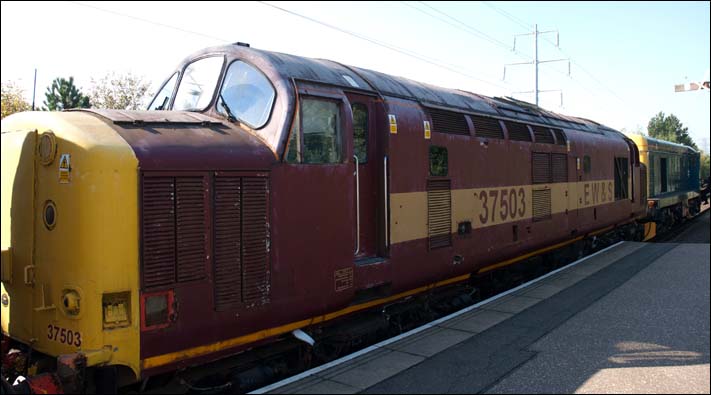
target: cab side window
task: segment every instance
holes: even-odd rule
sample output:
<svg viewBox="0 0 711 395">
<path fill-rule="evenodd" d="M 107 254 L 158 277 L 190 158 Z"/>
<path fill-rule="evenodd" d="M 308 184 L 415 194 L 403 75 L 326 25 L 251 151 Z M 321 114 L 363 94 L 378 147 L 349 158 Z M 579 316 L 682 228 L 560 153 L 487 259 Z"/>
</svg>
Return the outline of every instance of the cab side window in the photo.
<svg viewBox="0 0 711 395">
<path fill-rule="evenodd" d="M 353 147 L 354 153 L 357 157 L 359 163 L 363 163 L 367 162 L 368 140 L 368 110 L 366 106 L 360 103 L 356 103 L 352 105 L 354 137 L 354 143 Z"/>
<path fill-rule="evenodd" d="M 340 163 L 342 158 L 342 140 L 340 106 L 338 102 L 309 98 L 302 98 L 300 105 L 300 112 L 294 121 L 286 154 L 286 162 L 291 163 L 320 164 L 327 164 Z"/>
<path fill-rule="evenodd" d="M 146 110 L 168 110 L 168 106 L 177 80 L 178 73 L 175 73 L 164 85 L 160 91 L 156 96 Z"/>
</svg>

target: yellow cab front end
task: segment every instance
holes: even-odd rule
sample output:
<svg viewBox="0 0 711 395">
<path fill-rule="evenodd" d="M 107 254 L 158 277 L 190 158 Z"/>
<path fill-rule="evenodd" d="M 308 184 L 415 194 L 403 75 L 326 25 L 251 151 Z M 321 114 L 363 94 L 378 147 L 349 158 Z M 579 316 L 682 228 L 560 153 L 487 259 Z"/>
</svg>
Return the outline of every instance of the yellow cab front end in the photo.
<svg viewBox="0 0 711 395">
<path fill-rule="evenodd" d="M 634 142 L 638 148 L 640 161 L 646 169 L 645 185 L 640 187 L 645 189 L 645 195 L 648 199 L 650 195 L 649 184 L 649 178 L 654 176 L 654 173 L 650 174 L 651 168 L 650 169 L 649 156 L 650 147 L 648 137 L 640 134 L 639 134 L 627 134 L 625 135 Z M 652 221 L 648 221 L 644 223 L 644 236 L 643 240 L 646 241 L 653 239 L 657 235 L 656 223 Z M 652 208 L 648 208 L 648 216 L 649 214 L 649 210 Z"/>
<path fill-rule="evenodd" d="M 60 356 L 79 355 L 85 367 L 113 366 L 120 382 L 135 381 L 139 376 L 139 293 L 138 200 L 138 161 L 130 146 L 106 123 L 94 116 L 80 112 L 27 112 L 12 115 L 2 120 L 2 330 L 4 340 L 11 339 L 23 345 L 25 353 L 33 355 L 32 362 L 39 361 L 42 354 L 51 360 Z M 24 374 L 31 376 L 46 370 L 46 363 L 30 363 Z"/>
</svg>

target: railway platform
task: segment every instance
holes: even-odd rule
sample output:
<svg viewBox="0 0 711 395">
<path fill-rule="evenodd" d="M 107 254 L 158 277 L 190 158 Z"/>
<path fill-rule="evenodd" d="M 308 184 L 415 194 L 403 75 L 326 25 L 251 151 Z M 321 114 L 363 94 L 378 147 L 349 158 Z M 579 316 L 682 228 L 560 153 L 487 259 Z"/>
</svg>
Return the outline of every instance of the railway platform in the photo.
<svg viewBox="0 0 711 395">
<path fill-rule="evenodd" d="M 392 339 L 387 340 L 335 361 L 259 390 L 253 393 L 709 393 L 710 374 L 709 369 L 709 211 L 676 238 L 664 243 L 619 243 L 535 280 Z"/>
</svg>

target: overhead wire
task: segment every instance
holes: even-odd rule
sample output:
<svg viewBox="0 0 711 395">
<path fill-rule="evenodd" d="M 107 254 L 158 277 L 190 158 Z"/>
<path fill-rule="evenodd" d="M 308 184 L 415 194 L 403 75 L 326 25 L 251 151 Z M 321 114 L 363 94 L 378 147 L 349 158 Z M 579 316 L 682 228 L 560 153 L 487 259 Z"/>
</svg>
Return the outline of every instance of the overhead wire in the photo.
<svg viewBox="0 0 711 395">
<path fill-rule="evenodd" d="M 262 4 L 292 15 L 296 16 L 374 44 L 457 74 L 510 92 L 511 83 L 503 81 L 509 87 L 480 78 L 463 71 L 464 67 L 456 65 L 403 48 L 394 45 L 383 41 L 371 38 L 361 34 L 346 30 L 296 12 L 261 1 L 256 1 Z M 487 34 L 446 13 L 431 6 L 422 1 L 417 2 L 458 24 L 453 24 L 431 13 L 407 3 L 403 3 L 416 10 L 449 25 L 464 31 L 476 37 L 487 41 L 501 48 L 509 50 L 526 59 L 532 59 L 529 56 L 509 48 L 506 44 Z M 162 27 L 225 43 L 232 42 L 224 38 L 186 29 L 176 26 L 131 15 L 76 1 L 67 1 L 76 5 Z M 594 82 L 623 103 L 627 101 L 607 86 L 583 66 L 574 60 L 563 50 L 547 38 L 543 37 L 544 40 L 555 46 L 563 54 L 569 58 L 572 63 L 591 78 Z M 481 2 L 487 6 L 516 24 L 527 29 L 531 26 L 519 18 L 485 1 Z M 572 76 L 566 75 L 587 91 L 596 96 L 598 95 Z M 566 74 L 552 67 L 552 70 L 562 75 Z"/>
<path fill-rule="evenodd" d="M 416 59 L 434 66 L 439 67 L 462 76 L 508 91 L 511 88 L 473 75 L 464 71 L 464 67 L 445 62 L 441 60 L 376 39 L 351 31 L 341 28 L 320 20 L 262 1 L 256 2 L 329 28 L 385 48 L 390 50 Z M 144 18 L 76 1 L 67 1 L 73 4 L 105 13 L 111 14 L 135 20 L 145 23 L 166 28 L 225 43 L 232 42 L 224 38 L 215 36 Z M 505 82 L 503 83 L 510 86 L 510 83 Z"/>
<path fill-rule="evenodd" d="M 465 32 L 478 38 L 483 39 L 493 44 L 506 49 L 511 51 L 511 49 L 508 45 L 462 21 L 422 1 L 416 1 L 420 4 L 456 23 L 456 25 L 440 17 L 406 2 L 402 1 L 403 4 L 442 22 Z M 530 60 L 530 57 L 517 51 L 513 51 L 521 56 Z"/>
<path fill-rule="evenodd" d="M 441 18 L 404 1 L 400 1 L 405 5 L 444 23 L 473 35 L 478 38 L 484 38 L 477 34 L 472 33 L 474 32 L 481 33 L 486 37 L 485 39 L 496 46 L 502 48 L 508 52 L 513 52 L 523 58 L 529 60 L 533 63 L 533 58 L 508 46 L 500 41 L 495 39 L 466 23 L 450 15 L 443 11 L 429 5 L 421 1 L 417 2 L 452 20 L 456 21 L 459 25 L 455 25 Z M 552 68 L 551 70 L 563 75 L 569 76 L 559 70 Z M 548 74 L 547 69 L 540 69 L 544 74 Z"/>
<path fill-rule="evenodd" d="M 558 46 L 555 47 L 564 55 L 569 58 L 571 63 L 576 66 L 590 77 L 594 81 L 600 86 L 606 90 L 614 96 L 623 103 L 627 103 L 628 102 L 613 90 L 608 87 L 590 72 L 579 63 L 574 60 L 571 56 L 564 51 Z M 551 44 L 556 45 L 546 38 L 543 38 Z"/>
<path fill-rule="evenodd" d="M 529 60 L 533 63 L 534 59 L 528 55 L 516 50 L 497 40 L 495 40 L 495 44 L 500 47 L 508 51 L 511 51 L 523 58 Z M 463 26 L 478 31 L 478 30 L 467 24 L 455 18 L 448 14 L 443 11 L 437 9 L 421 1 L 419 2 L 441 14 L 446 16 L 456 21 Z M 551 70 L 563 75 L 567 75 L 559 70 L 552 68 Z M 437 19 L 437 17 L 425 12 L 421 10 L 420 11 L 429 15 Z M 548 74 L 545 68 L 540 70 L 545 74 Z M 418 9 L 411 5 L 404 2 L 403 3 L 413 8 Z M 458 27 L 453 25 L 451 26 Z M 448 23 L 444 21 L 442 22 Z M 525 25 L 522 26 L 526 27 Z"/>
<path fill-rule="evenodd" d="M 68 1 L 69 3 L 103 12 L 120 16 L 132 19 L 146 23 L 171 29 L 185 33 L 191 34 L 219 41 L 225 43 L 231 42 L 230 40 L 198 32 L 185 29 L 175 26 L 142 18 L 127 14 L 107 9 L 84 3 L 75 1 Z"/>
<path fill-rule="evenodd" d="M 527 30 L 530 30 L 533 26 L 520 19 L 509 13 L 493 5 L 486 1 L 482 1 L 480 2 L 489 7 L 498 13 L 509 19 L 515 23 L 521 26 Z"/>
<path fill-rule="evenodd" d="M 446 13 L 427 4 L 421 1 L 417 1 L 426 7 L 456 22 L 456 25 L 444 19 L 425 10 L 419 8 L 405 1 L 401 1 L 401 3 L 420 12 L 448 25 L 463 31 L 475 37 L 483 39 L 499 47 L 512 52 L 527 60 L 533 61 L 533 58 L 523 53 L 512 48 L 506 44 L 492 37 Z"/>
<path fill-rule="evenodd" d="M 453 67 L 444 64 L 438 60 L 432 60 L 426 56 L 413 51 L 401 48 L 389 43 L 341 28 L 320 20 L 262 1 L 256 1 L 259 3 L 312 22 L 360 39 L 385 48 L 398 53 L 411 57 L 432 65 L 445 69 L 449 71 L 486 84 L 497 87 L 502 89 L 509 90 L 508 87 L 477 77 L 465 72 L 460 71 Z"/>
<path fill-rule="evenodd" d="M 353 32 L 335 26 L 295 12 L 261 1 L 257 2 L 262 4 L 305 19 L 355 37 L 417 59 L 427 63 L 447 70 L 474 80 L 504 89 L 509 89 L 508 87 L 477 77 L 462 71 L 463 67 L 451 64 L 446 64 L 441 60 L 428 56 Z M 404 4 L 429 16 L 491 43 L 505 49 L 509 49 L 506 44 L 460 20 L 422 1 L 417 2 L 443 16 L 457 23 L 456 25 L 426 11 L 404 2 Z M 68 1 L 69 3 L 103 12 L 120 16 L 190 34 L 226 43 L 231 41 L 223 38 L 143 18 L 76 1 Z M 571 63 L 575 65 L 596 83 L 622 102 L 626 101 L 613 90 L 609 88 L 583 66 L 570 57 L 565 51 L 556 46 L 559 51 L 570 59 Z M 518 25 L 527 28 L 531 27 L 517 17 L 483 0 L 482 3 Z M 531 60 L 529 56 L 514 50 L 513 52 L 526 59 Z M 556 45 L 545 37 L 541 37 L 552 45 Z M 579 81 L 569 76 L 572 79 L 585 88 Z M 565 74 L 555 69 L 551 69 L 561 74 Z"/>
<path fill-rule="evenodd" d="M 434 66 L 442 68 L 462 76 L 502 89 L 509 90 L 509 87 L 475 76 L 464 71 L 464 67 L 444 62 L 444 61 L 379 40 L 354 32 L 343 29 L 333 25 L 293 11 L 261 1 L 256 2 L 277 9 L 281 11 L 338 31 L 368 42 L 416 59 Z M 70 3 L 102 12 L 115 15 L 166 28 L 214 40 L 224 43 L 230 43 L 230 40 L 164 23 L 120 12 L 115 11 L 76 1 L 67 1 Z M 508 82 L 503 83 L 510 85 Z"/>
<path fill-rule="evenodd" d="M 584 67 L 573 59 L 569 54 L 564 51 L 556 44 L 546 37 L 542 37 L 545 41 L 554 46 L 576 66 L 585 73 L 595 82 L 601 87 L 624 103 L 627 103 L 621 96 L 607 86 Z M 516 24 L 525 28 L 529 29 L 533 26 L 527 23 L 519 18 L 486 1 L 480 1 L 484 4 Z M 574 78 L 570 77 L 573 80 L 584 87 L 581 83 Z"/>
</svg>

